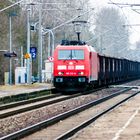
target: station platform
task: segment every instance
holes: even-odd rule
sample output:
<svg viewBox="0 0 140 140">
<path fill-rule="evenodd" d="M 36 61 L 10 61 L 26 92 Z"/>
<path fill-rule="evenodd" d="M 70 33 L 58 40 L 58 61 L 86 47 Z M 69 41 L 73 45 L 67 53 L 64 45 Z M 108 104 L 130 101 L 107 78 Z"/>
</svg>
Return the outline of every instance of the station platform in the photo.
<svg viewBox="0 0 140 140">
<path fill-rule="evenodd" d="M 19 94 L 28 93 L 32 92 L 45 90 L 53 88 L 53 85 L 50 83 L 35 83 L 33 84 L 27 84 L 11 85 L 0 85 L 0 98 L 6 97 L 7 96 L 11 96 Z"/>
</svg>

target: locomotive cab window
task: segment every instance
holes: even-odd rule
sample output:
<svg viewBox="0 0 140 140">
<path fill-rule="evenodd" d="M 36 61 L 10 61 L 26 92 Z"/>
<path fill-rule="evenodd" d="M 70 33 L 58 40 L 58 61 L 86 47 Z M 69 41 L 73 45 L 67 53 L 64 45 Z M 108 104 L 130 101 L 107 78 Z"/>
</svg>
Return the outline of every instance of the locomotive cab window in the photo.
<svg viewBox="0 0 140 140">
<path fill-rule="evenodd" d="M 61 60 L 74 60 L 72 59 L 80 60 L 84 60 L 84 50 L 59 50 L 58 53 L 58 59 Z"/>
</svg>

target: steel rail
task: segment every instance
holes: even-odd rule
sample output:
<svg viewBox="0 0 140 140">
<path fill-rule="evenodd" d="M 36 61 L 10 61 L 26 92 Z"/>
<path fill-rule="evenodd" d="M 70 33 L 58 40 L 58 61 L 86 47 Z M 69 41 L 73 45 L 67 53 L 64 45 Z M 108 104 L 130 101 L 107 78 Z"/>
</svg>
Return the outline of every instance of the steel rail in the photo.
<svg viewBox="0 0 140 140">
<path fill-rule="evenodd" d="M 25 107 L 15 110 L 11 110 L 7 112 L 5 112 L 1 114 L 0 115 L 0 119 L 2 119 L 13 115 L 17 115 L 17 114 L 21 113 L 35 109 L 43 107 L 49 105 L 63 101 L 73 98 L 80 96 L 79 94 L 77 95 L 73 95 L 60 98 L 58 98 L 57 100 L 57 96 L 53 98 L 56 98 L 56 99 L 53 99 L 50 101 L 45 100 L 47 101 L 45 102 L 34 105 Z"/>
<path fill-rule="evenodd" d="M 1 138 L 0 139 L 1 140 L 5 140 L 10 139 L 10 140 L 14 139 L 18 139 L 28 135 L 39 130 L 41 129 L 39 128 L 43 128 L 54 124 L 58 122 L 63 119 L 65 119 L 75 114 L 85 110 L 96 105 L 101 103 L 114 97 L 121 94 L 122 93 L 126 92 L 130 90 L 131 90 L 131 88 L 127 88 L 127 89 L 119 91 L 120 92 L 115 92 L 115 93 L 102 98 L 94 101 L 92 101 L 86 104 L 71 110 L 66 112 L 53 117 L 44 121 L 40 122 L 36 124 L 25 128 L 16 132 L 10 134 Z"/>
<path fill-rule="evenodd" d="M 82 123 L 76 127 L 68 131 L 55 139 L 56 140 L 63 140 L 67 139 L 71 137 L 79 131 L 83 129 L 95 121 L 102 116 L 113 110 L 117 107 L 119 106 L 128 100 L 140 93 L 140 91 L 134 93 L 133 94 L 128 97 L 127 97 L 124 99 L 120 101 L 114 105 L 105 110 L 98 114 L 94 116 L 88 120 Z"/>
<path fill-rule="evenodd" d="M 45 100 L 48 99 L 49 99 L 61 96 L 61 94 L 54 94 L 50 95 L 47 95 L 35 98 L 33 98 L 21 101 L 12 103 L 6 104 L 0 106 L 0 111 L 3 110 L 8 109 L 19 106 L 32 103 Z"/>
<path fill-rule="evenodd" d="M 12 108 L 13 109 L 7 112 L 5 112 L 0 114 L 0 119 L 1 119 L 14 115 L 28 111 L 39 108 L 49 105 L 63 101 L 73 98 L 87 94 L 91 94 L 89 93 L 94 92 L 102 89 L 104 88 L 99 88 L 99 89 L 88 91 L 81 93 L 79 93 L 71 95 L 64 97 L 61 98 L 62 95 L 63 97 L 63 94 L 57 94 L 48 96 L 42 97 L 37 98 L 24 101 L 22 101 L 15 103 L 10 104 L 2 106 L 0 106 L 0 110 L 3 110 Z M 34 105 L 25 107 L 15 110 L 13 108 L 19 106 L 28 104 L 37 102 L 45 100 L 49 100 L 47 99 L 51 99 L 53 100 L 49 101 L 48 101 Z M 51 98 L 55 98 L 57 99 L 53 99 Z"/>
<path fill-rule="evenodd" d="M 51 90 L 36 91 L 29 93 L 24 93 L 16 95 L 12 95 L 15 96 L 17 96 L 14 98 L 18 98 L 16 97 L 21 95 L 23 95 L 27 96 L 25 94 L 28 94 L 27 97 L 29 94 L 33 94 L 34 93 L 38 94 L 39 91 L 40 93 L 43 92 L 47 92 L 52 91 L 52 93 L 50 96 L 49 94 L 44 96 L 45 95 L 38 96 L 40 97 L 31 98 L 15 102 L 7 103 L 9 104 L 4 104 L 0 105 L 0 111 L 3 110 L 8 109 L 19 106 L 32 103 L 44 100 L 53 98 L 58 97 L 64 94 L 62 93 L 56 93 L 55 89 L 49 89 Z M 104 87 L 96 89 L 88 91 L 87 91 L 80 93 L 79 93 L 80 95 L 83 94 L 83 95 L 88 94 L 92 92 L 95 92 L 104 88 Z M 73 96 L 72 94 L 71 96 Z M 78 94 L 77 95 L 79 96 Z"/>
</svg>

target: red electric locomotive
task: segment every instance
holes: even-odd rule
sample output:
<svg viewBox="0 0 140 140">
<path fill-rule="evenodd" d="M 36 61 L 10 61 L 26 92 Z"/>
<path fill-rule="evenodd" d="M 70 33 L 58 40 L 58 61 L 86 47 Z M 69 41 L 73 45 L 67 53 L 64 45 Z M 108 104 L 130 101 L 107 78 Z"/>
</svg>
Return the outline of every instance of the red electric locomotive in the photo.
<svg viewBox="0 0 140 140">
<path fill-rule="evenodd" d="M 53 70 L 54 77 L 53 81 L 56 88 L 61 91 L 80 91 L 84 90 L 91 85 L 93 86 L 98 85 L 106 85 L 111 84 L 116 82 L 128 80 L 140 77 L 140 62 L 133 61 L 126 59 L 122 59 L 100 55 L 96 52 L 92 46 L 89 46 L 84 43 L 80 41 L 64 41 L 62 44 L 57 46 L 54 52 L 54 66 Z"/>
<path fill-rule="evenodd" d="M 99 63 L 98 65 L 99 60 L 97 52 L 95 51 L 93 47 L 87 45 L 83 42 L 79 41 L 64 41 L 62 44 L 57 46 L 54 52 L 54 60 L 53 77 L 54 75 L 53 83 L 54 81 L 54 86 L 61 91 L 78 91 L 85 90 L 89 84 L 90 83 L 96 81 L 97 81 L 98 77 L 99 67 Z"/>
</svg>

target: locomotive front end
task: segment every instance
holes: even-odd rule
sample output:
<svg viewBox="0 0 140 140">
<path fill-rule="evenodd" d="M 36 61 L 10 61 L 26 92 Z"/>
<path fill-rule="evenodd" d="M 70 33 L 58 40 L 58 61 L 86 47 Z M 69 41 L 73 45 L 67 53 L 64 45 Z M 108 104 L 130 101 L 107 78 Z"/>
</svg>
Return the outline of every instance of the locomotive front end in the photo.
<svg viewBox="0 0 140 140">
<path fill-rule="evenodd" d="M 85 60 L 86 55 L 84 47 L 72 46 L 58 46 L 55 51 L 54 54 L 54 78 L 53 83 L 54 81 L 54 85 L 58 90 L 63 91 L 81 91 L 86 89 L 86 86 L 88 82 L 87 74 L 88 76 L 88 71 L 86 70 L 88 66 L 88 62 L 87 64 Z"/>
</svg>

